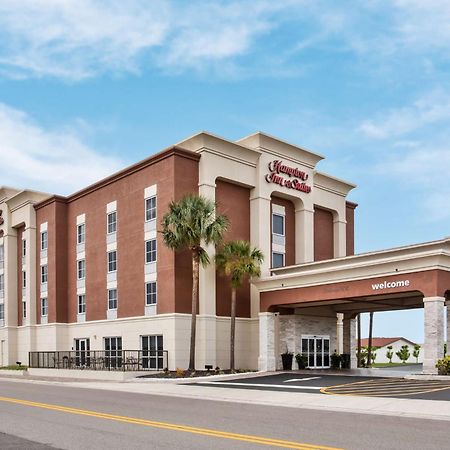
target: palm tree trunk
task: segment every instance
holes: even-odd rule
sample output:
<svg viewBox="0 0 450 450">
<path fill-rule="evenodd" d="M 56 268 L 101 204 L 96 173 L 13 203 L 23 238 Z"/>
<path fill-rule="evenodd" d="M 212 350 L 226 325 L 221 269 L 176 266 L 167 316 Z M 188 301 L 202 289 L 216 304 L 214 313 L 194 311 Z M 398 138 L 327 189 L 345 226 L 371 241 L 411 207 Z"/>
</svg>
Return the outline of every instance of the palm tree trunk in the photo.
<svg viewBox="0 0 450 450">
<path fill-rule="evenodd" d="M 198 254 L 194 251 L 192 255 L 193 280 L 192 289 L 192 304 L 191 311 L 192 309 L 191 324 L 191 333 L 190 346 L 189 371 L 195 371 L 195 356 L 196 334 L 196 325 L 197 305 L 198 301 L 199 279 L 199 258 Z"/>
<path fill-rule="evenodd" d="M 357 319 L 357 366 L 358 368 L 361 367 L 361 316 L 362 315 L 358 314 Z"/>
<path fill-rule="evenodd" d="M 369 333 L 368 346 L 367 363 L 367 367 L 371 367 L 371 361 L 372 353 L 371 355 L 372 347 L 372 342 L 373 322 L 373 312 L 370 312 L 369 315 Z"/>
<path fill-rule="evenodd" d="M 236 288 L 232 287 L 231 300 L 231 321 L 230 344 L 230 370 L 234 372 L 235 366 L 235 330 L 236 308 Z"/>
</svg>

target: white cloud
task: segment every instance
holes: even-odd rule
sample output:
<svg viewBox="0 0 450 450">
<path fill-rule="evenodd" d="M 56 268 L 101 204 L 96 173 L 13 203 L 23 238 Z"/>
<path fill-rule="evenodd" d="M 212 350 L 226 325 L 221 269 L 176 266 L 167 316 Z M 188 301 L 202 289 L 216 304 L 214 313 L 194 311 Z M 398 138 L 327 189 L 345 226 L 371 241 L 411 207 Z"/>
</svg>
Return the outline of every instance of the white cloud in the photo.
<svg viewBox="0 0 450 450">
<path fill-rule="evenodd" d="M 438 221 L 450 218 L 450 210 L 448 206 L 450 195 L 450 134 L 448 126 L 450 122 L 450 96 L 441 91 L 435 91 L 420 98 L 410 105 L 388 111 L 375 120 L 366 120 L 359 128 L 367 137 L 366 148 L 371 149 L 376 160 L 373 172 L 379 176 L 387 177 L 420 200 L 420 214 L 424 221 Z M 382 146 L 377 142 L 380 138 L 384 140 Z"/>
<path fill-rule="evenodd" d="M 380 0 L 354 2 L 351 9 L 340 3 L 326 1 L 288 0 L 281 2 L 258 0 L 247 2 L 235 0 L 180 1 L 172 0 L 59 0 L 0 0 L 0 74 L 10 77 L 34 77 L 51 76 L 71 80 L 78 80 L 104 73 L 138 72 L 154 65 L 171 71 L 196 70 L 213 67 L 218 74 L 224 65 L 226 72 L 234 61 L 245 73 L 263 58 L 275 64 L 284 64 L 274 74 L 289 73 L 289 65 L 298 65 L 299 53 L 312 47 L 332 53 L 346 51 L 361 55 L 368 61 L 388 57 L 392 63 L 402 56 L 420 52 L 426 58 L 429 50 L 450 51 L 450 4 L 445 0 L 396 0 L 390 4 Z"/>
<path fill-rule="evenodd" d="M 450 172 L 450 145 L 446 144 L 442 145 L 437 144 L 423 143 L 416 150 L 406 149 L 398 153 L 392 154 L 387 156 L 384 161 L 377 166 L 377 171 L 381 174 L 396 178 L 407 190 L 418 193 L 418 197 L 422 199 L 421 212 L 424 221 L 437 221 L 450 218 L 449 200 L 450 196 L 450 180 L 448 176 Z"/>
<path fill-rule="evenodd" d="M 390 110 L 379 115 L 377 118 L 363 121 L 359 128 L 362 133 L 371 138 L 378 139 L 389 139 L 395 137 L 406 135 L 419 129 L 442 121 L 450 120 L 450 95 L 440 90 L 437 90 L 416 100 L 413 104 L 408 106 Z"/>
<path fill-rule="evenodd" d="M 61 131 L 56 131 L 44 128 L 35 122 L 24 112 L 0 103 L 0 156 L 2 171 L 1 180 L 2 184 L 29 188 L 62 194 L 70 193 L 110 174 L 120 168 L 122 164 L 117 158 L 99 154 L 84 142 L 79 130 L 71 128 Z"/>
<path fill-rule="evenodd" d="M 239 2 L 205 2 L 197 1 L 187 2 L 131 0 L 124 2 L 120 0 L 97 1 L 93 0 L 0 0 L 0 70 L 4 75 L 12 77 L 51 76 L 72 80 L 77 80 L 96 75 L 106 71 L 115 72 L 139 71 L 141 67 L 153 63 L 170 68 L 199 68 L 204 62 L 213 62 L 241 55 L 248 51 L 255 37 L 271 29 L 274 22 L 271 16 L 297 2 L 288 1 L 281 6 L 275 6 L 267 0 L 246 4 Z"/>
<path fill-rule="evenodd" d="M 0 0 L 0 66 L 3 72 L 18 76 L 35 75 L 39 76 L 48 75 L 71 79 L 80 79 L 108 69 L 115 70 L 135 70 L 137 66 L 137 58 L 144 49 L 160 44 L 166 33 L 169 22 L 167 7 L 164 2 L 157 0 L 150 2 L 135 0 L 124 2 L 117 0 L 102 2 L 91 0 L 24 0 L 20 2 L 13 0 Z"/>
</svg>

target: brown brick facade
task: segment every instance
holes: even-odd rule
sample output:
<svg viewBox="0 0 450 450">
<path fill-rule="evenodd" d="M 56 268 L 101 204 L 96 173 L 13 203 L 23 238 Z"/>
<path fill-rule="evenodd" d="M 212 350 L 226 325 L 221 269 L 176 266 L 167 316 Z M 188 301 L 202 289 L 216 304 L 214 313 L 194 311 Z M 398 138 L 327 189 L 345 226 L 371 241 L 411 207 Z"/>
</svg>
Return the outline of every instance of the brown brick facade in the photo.
<svg viewBox="0 0 450 450">
<path fill-rule="evenodd" d="M 230 221 L 230 226 L 225 236 L 225 241 L 238 240 L 250 240 L 250 189 L 224 181 L 216 180 L 216 195 L 217 209 L 218 213 L 226 215 Z M 230 316 L 231 300 L 231 291 L 229 279 L 218 274 L 216 276 L 216 314 L 219 316 Z M 250 287 L 247 279 L 241 288 L 237 290 L 237 317 L 250 317 Z"/>
<path fill-rule="evenodd" d="M 144 189 L 149 186 L 157 184 L 157 230 L 160 230 L 160 221 L 172 200 L 178 200 L 188 192 L 196 192 L 198 183 L 198 156 L 186 150 L 171 148 L 67 198 L 54 197 L 36 206 L 38 228 L 44 222 L 48 222 L 48 290 L 49 322 L 77 322 L 77 271 L 76 236 L 77 216 L 85 213 L 86 235 L 85 249 L 86 263 L 86 321 L 106 319 L 107 301 L 107 283 L 106 204 L 117 201 L 117 262 L 118 317 L 144 316 L 145 294 L 144 271 L 144 216 L 145 212 Z M 189 254 L 175 254 L 164 245 L 161 234 L 157 232 L 158 313 L 179 312 L 189 312 L 190 306 L 191 272 Z M 40 247 L 37 245 L 37 272 L 40 276 Z M 37 283 L 37 311 L 40 311 L 40 283 Z"/>
<path fill-rule="evenodd" d="M 333 216 L 332 212 L 321 208 L 315 205 L 314 216 L 314 261 L 319 261 L 334 258 L 334 239 Z"/>
</svg>

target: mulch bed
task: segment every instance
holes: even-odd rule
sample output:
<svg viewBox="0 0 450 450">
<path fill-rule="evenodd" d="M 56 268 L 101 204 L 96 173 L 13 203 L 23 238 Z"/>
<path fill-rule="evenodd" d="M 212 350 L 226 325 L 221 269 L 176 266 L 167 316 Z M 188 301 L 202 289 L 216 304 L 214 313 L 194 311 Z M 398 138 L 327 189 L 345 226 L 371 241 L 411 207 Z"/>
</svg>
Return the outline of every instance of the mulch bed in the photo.
<svg viewBox="0 0 450 450">
<path fill-rule="evenodd" d="M 209 370 L 211 371 L 203 370 L 190 371 L 186 370 L 180 370 L 176 371 L 168 371 L 160 372 L 152 374 L 148 374 L 139 376 L 138 378 L 167 378 L 171 379 L 182 378 L 189 378 L 210 376 L 214 375 L 233 374 L 237 374 L 241 373 L 252 372 L 251 370 L 237 370 L 233 371 L 229 370 Z"/>
</svg>

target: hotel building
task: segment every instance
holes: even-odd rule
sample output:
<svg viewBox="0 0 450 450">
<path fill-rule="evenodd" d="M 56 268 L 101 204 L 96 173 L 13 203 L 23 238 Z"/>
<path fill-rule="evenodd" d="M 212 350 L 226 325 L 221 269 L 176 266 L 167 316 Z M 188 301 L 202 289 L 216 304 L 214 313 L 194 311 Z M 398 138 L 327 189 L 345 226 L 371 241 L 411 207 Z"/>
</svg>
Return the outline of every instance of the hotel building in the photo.
<svg viewBox="0 0 450 450">
<path fill-rule="evenodd" d="M 166 350 L 168 369 L 188 367 L 192 273 L 190 252 L 174 253 L 164 245 L 160 231 L 160 222 L 171 200 L 179 200 L 188 193 L 200 194 L 216 202 L 218 211 L 227 215 L 231 223 L 225 240 L 244 239 L 261 249 L 265 256 L 261 278 L 243 286 L 238 292 L 236 342 L 236 367 L 275 371 L 281 364 L 280 354 L 286 351 L 307 354 L 309 367 L 328 368 L 332 351 L 348 355 L 351 367 L 356 365 L 356 315 L 361 312 L 425 308 L 424 371 L 433 372 L 436 360 L 443 355 L 445 305 L 450 291 L 450 239 L 362 254 L 354 256 L 354 216 L 357 205 L 346 198 L 355 185 L 321 172 L 316 167 L 324 157 L 260 132 L 234 142 L 206 133 L 200 133 L 67 197 L 6 187 L 0 188 L 0 366 L 28 360 L 29 351 Z M 209 365 L 227 368 L 229 358 L 230 300 L 229 281 L 216 272 L 215 265 L 201 268 L 197 325 L 196 366 L 200 368 Z M 215 249 L 209 246 L 208 251 L 213 260 Z"/>
</svg>

